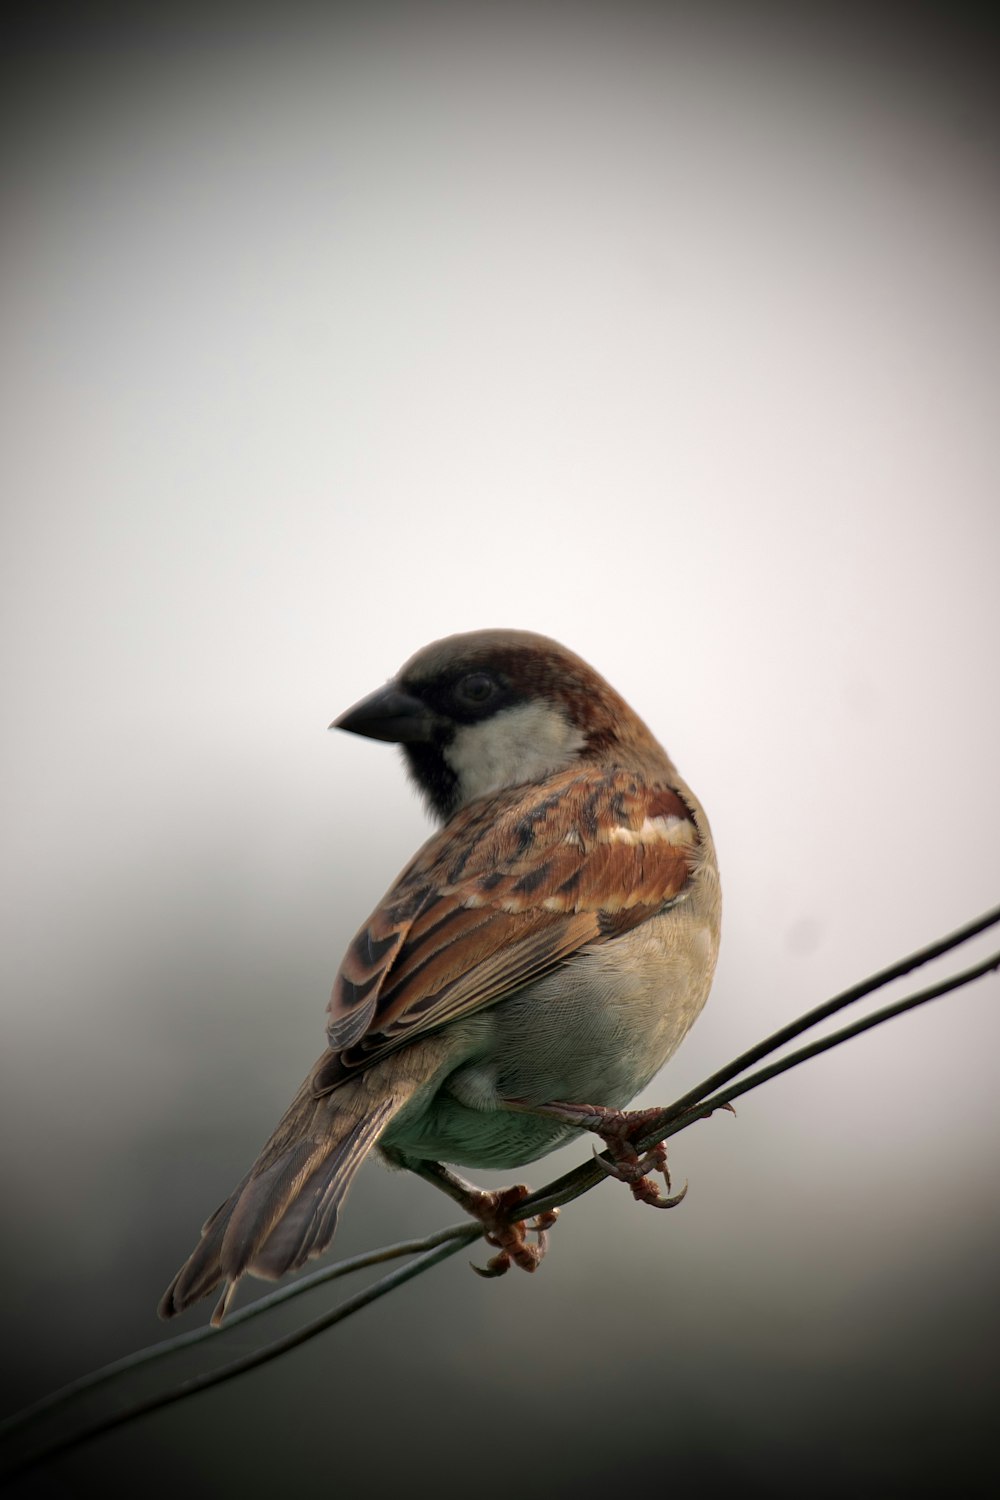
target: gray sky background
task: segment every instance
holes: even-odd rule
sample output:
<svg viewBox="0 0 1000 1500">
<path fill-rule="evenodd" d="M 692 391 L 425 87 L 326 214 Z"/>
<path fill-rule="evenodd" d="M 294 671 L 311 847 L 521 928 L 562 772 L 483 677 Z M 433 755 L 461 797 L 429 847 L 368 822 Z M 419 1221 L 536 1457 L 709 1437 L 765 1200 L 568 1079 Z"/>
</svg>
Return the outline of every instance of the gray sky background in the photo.
<svg viewBox="0 0 1000 1500">
<path fill-rule="evenodd" d="M 0 1154 L 5 1216 L 2 1316 L 7 1407 L 161 1335 L 154 1304 L 206 1216 L 243 1172 L 322 1044 L 323 1005 L 345 943 L 429 828 L 389 748 L 325 733 L 327 722 L 432 637 L 489 624 L 554 634 L 601 669 L 664 740 L 713 820 L 727 899 L 722 964 L 705 1016 L 644 1102 L 666 1101 L 802 1010 L 994 904 L 1000 895 L 997 671 L 1000 430 L 1000 200 L 990 38 L 967 21 L 883 9 L 710 5 L 484 11 L 436 7 L 175 12 L 153 27 L 100 11 L 16 37 L 6 62 L 0 302 L 3 413 L 4 985 Z M 281 1492 L 318 1477 L 504 1494 L 506 1461 L 550 1495 L 693 1480 L 767 1494 L 910 1493 L 972 1464 L 995 1408 L 999 991 L 995 978 L 831 1053 L 677 1140 L 671 1158 L 691 1194 L 674 1215 L 648 1213 L 610 1185 L 564 1213 L 541 1274 L 481 1284 L 458 1259 L 277 1366 L 92 1446 L 54 1469 L 51 1494 L 76 1494 L 150 1468 L 190 1495 Z M 338 1246 L 346 1254 L 452 1221 L 444 1199 L 370 1164 L 354 1189 Z M 583 1145 L 527 1169 L 536 1186 L 584 1155 Z"/>
</svg>

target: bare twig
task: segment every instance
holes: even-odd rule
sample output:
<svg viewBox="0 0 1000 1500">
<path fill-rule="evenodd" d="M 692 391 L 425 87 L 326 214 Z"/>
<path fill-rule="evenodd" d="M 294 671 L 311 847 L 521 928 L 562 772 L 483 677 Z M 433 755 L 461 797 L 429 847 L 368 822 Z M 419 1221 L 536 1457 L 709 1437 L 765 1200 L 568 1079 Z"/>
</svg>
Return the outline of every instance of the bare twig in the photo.
<svg viewBox="0 0 1000 1500">
<path fill-rule="evenodd" d="M 207 1339 L 223 1337 L 227 1331 L 318 1285 L 361 1268 L 411 1253 L 417 1257 L 294 1332 L 226 1364 L 126 1406 L 53 1441 L 16 1467 L 29 1468 L 128 1422 L 247 1372 L 297 1347 L 450 1256 L 483 1235 L 483 1226 L 471 1221 L 442 1230 L 423 1240 L 405 1242 L 344 1260 L 267 1295 L 232 1315 L 224 1329 L 203 1328 L 162 1342 L 83 1377 L 14 1416 L 0 1427 L 0 1434 L 13 1437 L 37 1419 L 116 1376 Z M 838 1011 L 1000 923 L 1000 907 L 953 932 L 828 1001 L 772 1035 L 711 1076 L 653 1119 L 638 1145 L 642 1149 L 671 1136 L 782 1073 L 894 1017 L 966 985 L 1000 968 L 1000 952 L 960 973 L 899 1000 L 734 1082 L 746 1069 Z M 529 1196 L 518 1209 L 525 1218 L 574 1200 L 607 1178 L 596 1165 L 589 1161 Z"/>
<path fill-rule="evenodd" d="M 470 1225 L 466 1220 L 420 1239 L 407 1240 L 335 1262 L 260 1297 L 247 1307 L 230 1312 L 222 1329 L 210 1323 L 164 1340 L 109 1363 L 66 1384 L 0 1423 L 0 1438 L 5 1437 L 28 1423 L 57 1409 L 72 1399 L 85 1395 L 118 1376 L 195 1345 L 214 1339 L 305 1292 L 359 1270 L 405 1256 L 419 1254 L 455 1239 L 464 1242 Z"/>
<path fill-rule="evenodd" d="M 139 1417 L 168 1406 L 263 1364 L 298 1346 L 450 1256 L 483 1233 L 482 1226 L 470 1222 L 463 1233 L 428 1251 L 301 1328 L 219 1368 L 181 1382 L 169 1389 L 133 1403 L 77 1431 L 65 1435 L 48 1444 L 44 1450 L 17 1464 L 8 1474 L 23 1472 Z"/>
<path fill-rule="evenodd" d="M 671 1107 L 671 1112 L 681 1110 L 696 1103 L 731 1079 L 736 1077 L 755 1063 L 839 1011 L 965 943 L 993 926 L 1000 925 L 1000 907 L 996 907 L 935 942 L 922 948 L 846 990 L 780 1029 L 768 1038 L 749 1049 L 727 1066 L 710 1076 Z"/>
<path fill-rule="evenodd" d="M 643 1150 L 676 1134 L 773 1078 L 877 1025 L 962 987 L 1000 968 L 999 951 L 968 970 L 902 999 L 853 1024 L 798 1050 L 739 1081 L 731 1088 L 723 1088 L 713 1095 L 707 1090 L 717 1075 L 656 1116 L 636 1142 L 637 1149 Z M 593 1162 L 587 1162 L 525 1199 L 518 1207 L 519 1215 L 535 1215 L 577 1199 L 607 1177 Z"/>
</svg>

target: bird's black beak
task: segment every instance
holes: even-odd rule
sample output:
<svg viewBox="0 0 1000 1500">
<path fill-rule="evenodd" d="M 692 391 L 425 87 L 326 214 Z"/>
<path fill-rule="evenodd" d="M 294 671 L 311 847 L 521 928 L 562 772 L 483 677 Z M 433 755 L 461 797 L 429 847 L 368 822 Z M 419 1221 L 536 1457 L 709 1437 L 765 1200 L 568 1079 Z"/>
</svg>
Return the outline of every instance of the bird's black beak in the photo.
<svg viewBox="0 0 1000 1500">
<path fill-rule="evenodd" d="M 432 740 L 435 730 L 441 721 L 423 702 L 401 690 L 392 682 L 350 707 L 329 726 L 374 739 L 398 743 L 425 743 Z"/>
</svg>

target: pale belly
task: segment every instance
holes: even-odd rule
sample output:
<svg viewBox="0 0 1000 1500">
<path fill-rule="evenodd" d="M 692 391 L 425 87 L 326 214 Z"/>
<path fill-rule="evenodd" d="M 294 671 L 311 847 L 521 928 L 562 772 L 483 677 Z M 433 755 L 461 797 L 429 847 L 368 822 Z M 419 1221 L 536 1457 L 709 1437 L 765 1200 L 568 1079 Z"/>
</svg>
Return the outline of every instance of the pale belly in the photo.
<svg viewBox="0 0 1000 1500">
<path fill-rule="evenodd" d="M 579 953 L 565 967 L 460 1024 L 463 1038 L 452 1065 L 395 1117 L 381 1141 L 391 1156 L 507 1170 L 537 1159 L 578 1134 L 576 1128 L 509 1108 L 508 1101 L 531 1105 L 559 1102 L 623 1108 L 647 1085 L 678 1046 L 704 1004 L 711 984 L 717 950 L 717 923 L 704 918 L 693 903 L 687 910 L 672 909 L 623 937 Z"/>
</svg>

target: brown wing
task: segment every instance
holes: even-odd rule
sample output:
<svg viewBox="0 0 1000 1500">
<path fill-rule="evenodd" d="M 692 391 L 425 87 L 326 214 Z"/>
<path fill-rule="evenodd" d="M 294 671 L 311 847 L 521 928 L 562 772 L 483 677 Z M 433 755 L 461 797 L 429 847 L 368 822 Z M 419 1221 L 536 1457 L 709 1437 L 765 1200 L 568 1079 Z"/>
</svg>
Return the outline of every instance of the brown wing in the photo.
<svg viewBox="0 0 1000 1500">
<path fill-rule="evenodd" d="M 603 774 L 566 772 L 529 791 L 519 787 L 504 797 L 469 806 L 421 850 L 350 945 L 330 999 L 328 1032 L 332 1053 L 315 1078 L 315 1091 L 323 1092 L 420 1033 L 480 1009 L 560 964 L 584 945 L 603 942 L 640 924 L 682 893 L 689 878 L 698 836 L 687 806 L 670 787 L 648 785 L 625 771 Z"/>
</svg>

